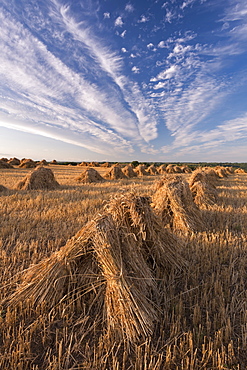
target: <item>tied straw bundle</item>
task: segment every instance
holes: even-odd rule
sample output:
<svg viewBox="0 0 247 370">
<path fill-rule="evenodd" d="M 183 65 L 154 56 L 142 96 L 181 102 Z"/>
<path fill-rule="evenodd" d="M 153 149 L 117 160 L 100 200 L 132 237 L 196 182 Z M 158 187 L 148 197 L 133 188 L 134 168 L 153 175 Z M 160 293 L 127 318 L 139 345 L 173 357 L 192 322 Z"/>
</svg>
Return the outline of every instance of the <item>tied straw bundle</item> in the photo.
<svg viewBox="0 0 247 370">
<path fill-rule="evenodd" d="M 9 297 L 7 304 L 11 309 L 20 303 L 31 302 L 33 306 L 45 303 L 46 307 L 50 310 L 62 303 L 78 300 L 81 311 L 81 322 L 87 318 L 93 328 L 95 318 L 102 324 L 99 336 L 104 332 L 117 338 L 123 338 L 134 343 L 139 338 L 144 338 L 153 333 L 154 323 L 158 321 L 158 306 L 164 291 L 159 291 L 159 282 L 166 277 L 171 268 L 181 268 L 186 265 L 179 252 L 179 244 L 177 239 L 166 229 L 162 225 L 150 206 L 150 198 L 140 197 L 131 193 L 120 195 L 112 199 L 106 207 L 102 215 L 98 215 L 95 219 L 85 225 L 76 236 L 69 240 L 67 244 L 49 258 L 29 268 L 22 276 L 22 280 L 15 293 Z"/>
</svg>

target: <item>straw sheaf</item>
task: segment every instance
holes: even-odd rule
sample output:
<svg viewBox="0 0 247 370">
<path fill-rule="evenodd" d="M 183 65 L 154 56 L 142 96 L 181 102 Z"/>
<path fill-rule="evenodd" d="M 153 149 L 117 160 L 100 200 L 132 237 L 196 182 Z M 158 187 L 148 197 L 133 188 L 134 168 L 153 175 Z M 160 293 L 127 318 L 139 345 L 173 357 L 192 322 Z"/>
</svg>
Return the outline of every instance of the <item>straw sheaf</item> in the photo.
<svg viewBox="0 0 247 370">
<path fill-rule="evenodd" d="M 216 203 L 218 199 L 218 194 L 216 188 L 209 183 L 204 181 L 196 181 L 190 188 L 194 201 L 198 206 L 202 206 L 202 205 L 206 206 L 210 206 Z"/>
<path fill-rule="evenodd" d="M 182 173 L 183 171 L 180 166 L 171 164 L 168 164 L 166 168 L 166 172 L 169 174 Z"/>
<path fill-rule="evenodd" d="M 150 199 L 142 197 L 137 197 L 132 194 L 124 194 L 110 201 L 103 214 L 98 216 L 92 221 L 86 224 L 76 236 L 69 240 L 67 244 L 49 258 L 31 267 L 23 274 L 22 281 L 17 290 L 9 299 L 8 306 L 12 307 L 21 303 L 30 302 L 34 305 L 45 303 L 49 310 L 72 297 L 80 302 L 83 309 L 80 315 L 87 315 L 93 324 L 96 315 L 108 334 L 134 341 L 152 334 L 154 328 L 154 324 L 158 319 L 158 304 L 165 291 L 160 292 L 158 288 L 157 279 L 164 279 L 171 267 L 180 268 L 185 264 L 178 251 L 179 246 L 176 238 L 167 230 L 163 228 L 150 206 Z"/>
<path fill-rule="evenodd" d="M 191 168 L 186 165 L 187 166 L 182 166 L 181 169 L 183 173 L 191 173 L 192 172 Z"/>
<path fill-rule="evenodd" d="M 36 164 L 39 166 L 49 166 L 49 163 L 44 159 L 40 161 Z"/>
<path fill-rule="evenodd" d="M 20 160 L 14 157 L 15 158 L 9 158 L 11 159 L 7 162 L 13 166 L 18 166 L 20 164 Z"/>
<path fill-rule="evenodd" d="M 120 166 L 118 165 L 113 165 L 106 174 L 105 177 L 107 179 L 125 179 L 127 178 L 125 174 L 123 172 Z"/>
<path fill-rule="evenodd" d="M 94 276 L 93 271 L 95 268 L 92 261 L 92 257 L 89 252 L 92 252 L 90 241 L 95 232 L 92 221 L 86 225 L 76 236 L 68 240 L 67 244 L 48 258 L 33 266 L 24 271 L 21 282 L 17 290 L 10 298 L 8 302 L 8 306 L 15 306 L 19 303 L 31 300 L 33 305 L 37 305 L 46 303 L 48 309 L 50 309 L 58 304 L 61 300 L 69 297 L 73 292 L 73 286 L 79 288 L 82 295 L 87 286 L 91 284 L 92 277 Z M 97 273 L 100 271 L 97 268 Z"/>
<path fill-rule="evenodd" d="M 153 197 L 153 206 L 155 210 L 162 220 L 164 225 L 169 226 L 172 230 L 189 231 L 200 231 L 203 227 L 203 223 L 201 213 L 198 207 L 194 202 L 188 183 L 179 176 L 174 176 L 171 178 L 165 178 L 163 181 L 163 186 L 160 182 L 160 188 L 156 192 Z"/>
<path fill-rule="evenodd" d="M 105 162 L 101 164 L 101 168 L 102 167 L 108 168 L 111 167 L 110 163 L 109 162 Z"/>
<path fill-rule="evenodd" d="M 238 168 L 233 172 L 239 174 L 246 173 L 244 169 L 240 168 Z"/>
<path fill-rule="evenodd" d="M 216 185 L 219 179 L 218 173 L 213 169 L 205 168 L 205 170 L 199 169 L 194 171 L 191 176 L 189 182 L 190 189 L 195 203 L 199 206 L 210 206 L 216 203 L 218 199 L 218 193 L 217 195 Z"/>
<path fill-rule="evenodd" d="M 162 178 L 154 182 L 153 187 L 154 192 L 155 192 L 161 188 L 166 182 L 172 180 L 170 179 L 174 179 L 174 175 L 172 178 L 170 175 L 165 174 Z M 175 177 L 176 179 L 177 174 Z"/>
<path fill-rule="evenodd" d="M 234 172 L 234 168 L 232 167 L 228 167 L 226 168 L 229 173 L 229 174 L 233 174 Z"/>
<path fill-rule="evenodd" d="M 134 170 L 136 173 L 138 177 L 146 176 L 150 175 L 149 174 L 146 170 L 144 165 L 142 164 L 141 164 L 137 166 Z"/>
<path fill-rule="evenodd" d="M 28 159 L 24 158 L 20 161 L 20 163 L 19 167 L 22 168 L 34 168 L 38 165 L 31 159 Z"/>
<path fill-rule="evenodd" d="M 153 165 L 155 164 L 153 164 L 149 166 L 147 170 L 147 172 L 151 175 L 157 175 L 158 173 L 158 172 L 155 166 Z"/>
<path fill-rule="evenodd" d="M 228 172 L 227 172 L 226 168 L 222 167 L 217 167 L 216 166 L 215 171 L 221 179 L 222 178 L 223 178 L 228 176 Z"/>
<path fill-rule="evenodd" d="M 13 169 L 14 168 L 10 163 L 3 161 L 5 160 L 0 160 L 0 168 L 3 169 Z"/>
<path fill-rule="evenodd" d="M 214 189 L 215 187 L 218 182 L 219 177 L 217 173 L 214 169 L 208 168 L 200 169 L 200 168 L 192 172 L 189 180 L 189 184 L 190 188 L 198 181 L 210 184 Z"/>
<path fill-rule="evenodd" d="M 174 165 L 172 164 L 168 164 L 166 167 L 166 172 L 169 173 L 174 173 L 174 169 L 173 171 Z"/>
<path fill-rule="evenodd" d="M 104 182 L 105 180 L 100 174 L 98 171 L 92 168 L 87 168 L 81 175 L 76 178 L 76 181 L 83 183 L 92 183 L 96 182 L 96 183 L 100 182 Z"/>
<path fill-rule="evenodd" d="M 141 336 L 146 336 L 152 334 L 154 322 L 157 320 L 157 314 L 151 300 L 151 295 L 148 289 L 155 290 L 155 282 L 149 269 L 144 269 L 149 274 L 145 276 L 140 276 L 140 261 L 136 258 L 141 257 L 141 253 L 132 256 L 127 254 L 130 250 L 125 248 L 129 243 L 123 244 L 121 228 L 117 227 L 112 217 L 108 215 L 98 220 L 97 225 L 98 233 L 95 242 L 95 254 L 103 275 L 106 281 L 105 300 L 105 308 L 108 326 L 108 330 L 128 339 L 133 340 Z M 132 249 L 136 243 L 132 235 Z M 128 256 L 128 262 L 123 256 Z"/>
<path fill-rule="evenodd" d="M 124 173 L 126 177 L 130 178 L 137 177 L 137 175 L 134 171 L 131 165 L 126 165 L 126 166 L 122 168 L 122 172 Z"/>
<path fill-rule="evenodd" d="M 147 197 L 136 196 L 132 193 L 120 195 L 112 199 L 110 203 L 106 207 L 107 212 L 110 212 L 115 222 L 124 230 L 124 234 L 123 234 L 125 242 L 130 239 L 130 244 L 135 244 L 130 247 L 130 254 L 138 252 L 138 246 L 139 244 L 145 261 L 151 261 L 152 269 L 156 266 L 155 272 L 159 275 L 159 269 L 167 269 L 168 266 L 172 265 L 179 268 L 183 265 L 183 261 L 178 252 L 179 248 L 179 244 L 177 238 L 161 225 L 162 224 L 159 218 L 153 211 L 151 204 L 151 198 Z M 145 266 L 141 263 L 141 269 Z M 142 274 L 140 269 L 139 273 Z"/>
<path fill-rule="evenodd" d="M 166 172 L 166 165 L 163 164 L 159 166 L 157 170 L 159 174 L 165 174 Z"/>
<path fill-rule="evenodd" d="M 217 185 L 219 179 L 219 175 L 218 174 L 214 169 L 210 168 L 207 168 L 203 171 L 205 172 L 206 180 L 209 183 L 214 187 Z"/>
<path fill-rule="evenodd" d="M 56 181 L 53 173 L 51 169 L 40 166 L 41 167 L 38 167 L 29 174 L 21 181 L 17 184 L 16 188 L 18 189 L 27 190 L 54 190 L 59 188 L 60 186 L 58 182 Z"/>
<path fill-rule="evenodd" d="M 97 162 L 93 162 L 95 161 L 88 163 L 88 166 L 91 167 L 99 167 L 99 163 Z"/>
</svg>

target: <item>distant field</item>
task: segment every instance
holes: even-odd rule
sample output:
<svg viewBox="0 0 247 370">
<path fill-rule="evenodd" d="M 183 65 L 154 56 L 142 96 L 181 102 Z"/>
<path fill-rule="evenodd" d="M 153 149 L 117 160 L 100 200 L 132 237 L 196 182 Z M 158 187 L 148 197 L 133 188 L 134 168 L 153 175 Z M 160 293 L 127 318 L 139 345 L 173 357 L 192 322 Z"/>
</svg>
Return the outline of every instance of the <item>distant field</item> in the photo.
<svg viewBox="0 0 247 370">
<path fill-rule="evenodd" d="M 30 190 L 15 190 L 15 186 L 31 170 L 18 168 L 10 169 L 0 169 L 0 183 L 9 189 L 0 195 L 0 369 L 37 370 L 54 369 L 155 370 L 172 369 L 176 370 L 211 369 L 247 369 L 247 174 L 232 174 L 217 181 L 216 189 L 218 196 L 217 202 L 211 206 L 201 205 L 200 209 L 204 226 L 201 231 L 189 232 L 173 231 L 179 243 L 179 252 L 185 263 L 180 269 L 169 265 L 166 272 L 155 281 L 160 297 L 153 297 L 156 314 L 153 332 L 144 338 L 140 336 L 133 343 L 107 331 L 103 319 L 87 332 L 87 320 L 91 320 L 92 314 L 86 303 L 82 303 L 75 290 L 69 301 L 62 301 L 48 310 L 45 303 L 35 306 L 31 296 L 28 304 L 22 302 L 8 310 L 5 299 L 15 292 L 24 270 L 54 254 L 88 222 L 104 212 L 104 207 L 111 197 L 132 192 L 137 196 L 152 197 L 155 191 L 154 182 L 163 177 L 159 175 L 139 178 L 109 181 L 99 184 L 78 184 L 75 178 L 83 171 L 84 167 L 74 166 L 49 165 L 62 189 L 52 191 Z M 89 299 L 96 297 L 92 307 L 103 307 L 104 303 L 96 288 L 91 287 Z M 109 169 L 100 167 L 96 169 L 103 176 Z M 153 258 L 152 262 L 153 270 L 160 262 Z M 181 174 L 182 178 L 189 180 L 191 174 Z M 126 230 L 131 227 L 126 220 Z M 131 236 L 126 234 L 126 240 Z"/>
</svg>

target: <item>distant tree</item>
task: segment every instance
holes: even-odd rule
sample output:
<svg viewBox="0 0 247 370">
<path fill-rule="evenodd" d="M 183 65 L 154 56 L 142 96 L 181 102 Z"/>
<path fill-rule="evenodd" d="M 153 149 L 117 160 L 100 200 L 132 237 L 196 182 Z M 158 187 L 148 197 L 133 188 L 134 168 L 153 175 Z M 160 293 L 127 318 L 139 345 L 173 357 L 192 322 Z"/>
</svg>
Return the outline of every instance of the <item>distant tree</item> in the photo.
<svg viewBox="0 0 247 370">
<path fill-rule="evenodd" d="M 139 164 L 139 162 L 137 161 L 132 161 L 131 163 L 133 167 L 137 167 Z"/>
</svg>

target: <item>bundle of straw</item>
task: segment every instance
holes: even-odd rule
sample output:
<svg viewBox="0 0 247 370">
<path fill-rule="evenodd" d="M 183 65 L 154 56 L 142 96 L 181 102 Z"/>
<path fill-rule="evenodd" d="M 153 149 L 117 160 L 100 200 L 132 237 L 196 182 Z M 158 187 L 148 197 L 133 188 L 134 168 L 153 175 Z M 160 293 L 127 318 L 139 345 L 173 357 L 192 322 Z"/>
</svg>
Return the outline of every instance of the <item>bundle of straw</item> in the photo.
<svg viewBox="0 0 247 370">
<path fill-rule="evenodd" d="M 171 230 L 194 231 L 202 230 L 203 224 L 201 213 L 199 209 L 194 202 L 192 196 L 189 185 L 182 177 L 177 175 L 178 176 L 166 177 L 160 182 L 157 190 L 153 197 L 153 206 L 156 212 L 161 218 L 165 226 L 170 226 Z"/>
<path fill-rule="evenodd" d="M 181 171 L 184 173 L 191 173 L 192 172 L 191 168 L 186 165 L 181 167 Z"/>
<path fill-rule="evenodd" d="M 234 172 L 234 173 L 241 174 L 246 173 L 245 170 L 241 168 L 237 168 Z"/>
<path fill-rule="evenodd" d="M 167 165 L 163 164 L 159 166 L 157 170 L 159 174 L 165 174 L 166 172 L 166 166 Z"/>
<path fill-rule="evenodd" d="M 24 158 L 20 161 L 20 163 L 19 167 L 22 168 L 35 168 L 36 166 L 36 161 L 35 163 L 32 159 L 28 159 Z"/>
<path fill-rule="evenodd" d="M 14 168 L 13 165 L 12 165 L 9 163 L 3 160 L 0 160 L 0 168 L 3 169 L 13 169 Z"/>
<path fill-rule="evenodd" d="M 137 177 L 137 175 L 135 171 L 134 171 L 132 166 L 130 165 L 126 165 L 126 166 L 122 168 L 122 172 L 124 173 L 126 177 L 130 178 Z"/>
<path fill-rule="evenodd" d="M 105 178 L 110 179 L 125 179 L 126 177 L 126 176 L 123 172 L 120 166 L 116 164 L 112 166 L 107 173 L 106 172 Z"/>
<path fill-rule="evenodd" d="M 7 162 L 13 166 L 18 166 L 20 164 L 20 160 L 18 158 L 14 157 L 15 158 L 9 158 L 11 159 Z"/>
<path fill-rule="evenodd" d="M 136 172 L 136 173 L 138 177 L 147 176 L 150 174 L 146 171 L 145 166 L 146 165 L 140 164 L 133 170 Z"/>
<path fill-rule="evenodd" d="M 198 206 L 211 206 L 217 202 L 218 198 L 218 196 L 216 188 L 211 185 L 210 183 L 203 181 L 196 181 L 190 188 L 194 201 Z"/>
<path fill-rule="evenodd" d="M 81 183 L 93 183 L 104 182 L 105 180 L 100 174 L 98 171 L 93 168 L 90 167 L 88 168 L 76 178 L 76 182 L 77 181 Z"/>
<path fill-rule="evenodd" d="M 222 178 L 229 176 L 228 175 L 227 171 L 225 167 L 217 167 L 216 166 L 215 171 L 221 179 Z"/>
<path fill-rule="evenodd" d="M 54 174 L 51 169 L 40 166 L 39 166 L 25 177 L 25 178 L 18 183 L 16 187 L 17 189 L 30 190 L 52 190 L 57 189 L 61 186 L 59 184 L 55 179 Z"/>
<path fill-rule="evenodd" d="M 123 194 L 110 201 L 103 213 L 84 226 L 78 234 L 67 242 L 67 244 L 49 258 L 29 268 L 22 276 L 22 281 L 14 294 L 9 299 L 7 304 L 11 307 L 28 302 L 34 305 L 45 304 L 49 310 L 55 306 L 65 302 L 69 305 L 76 300 L 80 302 L 81 312 L 81 322 L 87 319 L 93 328 L 96 316 L 102 325 L 99 337 L 103 331 L 115 337 L 122 338 L 134 342 L 151 334 L 158 318 L 157 307 L 160 300 L 160 293 L 158 288 L 157 279 L 163 280 L 171 267 L 180 268 L 185 264 L 179 253 L 179 245 L 177 240 L 169 231 L 162 227 L 159 220 L 152 210 L 149 198 L 135 196 L 134 194 Z"/>
<path fill-rule="evenodd" d="M 215 186 L 219 178 L 217 172 L 212 169 L 206 168 L 205 170 L 199 169 L 195 170 L 192 174 L 189 181 L 190 190 L 191 190 L 194 201 L 198 206 L 204 206 L 208 207 L 216 203 L 218 199 L 217 191 Z"/>
<path fill-rule="evenodd" d="M 155 166 L 153 165 L 155 164 L 153 164 L 149 166 L 147 170 L 147 172 L 151 175 L 157 175 L 158 173 L 158 172 Z"/>
</svg>

